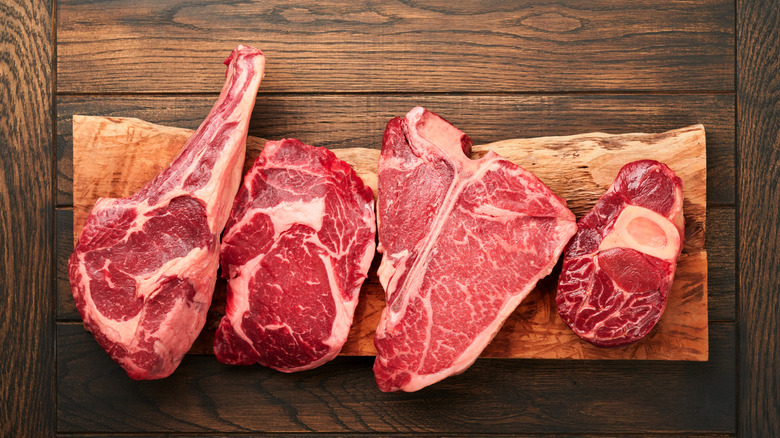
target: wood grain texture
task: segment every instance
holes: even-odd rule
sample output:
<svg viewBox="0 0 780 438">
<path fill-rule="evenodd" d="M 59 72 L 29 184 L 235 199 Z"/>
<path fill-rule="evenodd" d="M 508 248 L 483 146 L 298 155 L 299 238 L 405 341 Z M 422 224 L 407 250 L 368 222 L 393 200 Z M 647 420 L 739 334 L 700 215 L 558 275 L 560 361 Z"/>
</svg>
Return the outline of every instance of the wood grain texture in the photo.
<svg viewBox="0 0 780 438">
<path fill-rule="evenodd" d="M 708 258 L 708 294 L 709 298 L 708 305 L 710 321 L 716 320 L 721 321 L 736 321 L 735 299 L 736 295 L 736 217 L 734 207 L 717 207 L 707 209 L 707 232 L 705 246 Z"/>
<path fill-rule="evenodd" d="M 52 74 L 51 3 L 46 1 L 10 1 L 0 2 L 0 295 L 0 342 L 4 355 L 0 369 L 0 436 L 48 436 L 54 433 L 54 390 L 52 369 L 54 358 L 54 331 L 52 310 L 52 232 L 53 228 L 52 181 Z"/>
<path fill-rule="evenodd" d="M 56 295 L 56 320 L 66 320 L 76 318 L 80 320 L 70 288 L 68 268 L 68 260 L 75 247 L 74 239 L 72 231 L 73 227 L 73 212 L 72 208 L 55 210 L 55 257 L 56 275 L 55 279 Z"/>
<path fill-rule="evenodd" d="M 386 121 L 419 103 L 442 114 L 482 144 L 503 139 L 589 132 L 660 132 L 672 127 L 703 123 L 707 130 L 707 240 L 709 272 L 710 361 L 703 362 L 522 360 L 481 359 L 468 371 L 414 395 L 378 394 L 367 358 L 342 357 L 316 371 L 289 376 L 258 367 L 224 367 L 212 357 L 190 355 L 170 380 L 132 383 L 78 324 L 57 325 L 57 430 L 67 436 L 179 434 L 222 435 L 231 432 L 306 436 L 318 432 L 404 436 L 470 436 L 488 434 L 543 436 L 735 436 L 739 412 L 741 436 L 758 436 L 777 409 L 777 394 L 770 369 L 738 379 L 737 367 L 748 367 L 734 357 L 748 328 L 767 327 L 768 309 L 741 309 L 739 324 L 720 323 L 735 317 L 735 220 L 744 221 L 744 210 L 735 215 L 735 95 L 709 92 L 734 90 L 735 4 L 727 0 L 636 2 L 593 1 L 455 2 L 431 1 L 347 2 L 175 0 L 129 2 L 117 0 L 59 0 L 59 91 L 57 113 L 56 204 L 67 208 L 56 210 L 57 318 L 79 322 L 62 267 L 72 248 L 72 147 L 69 122 L 73 114 L 137 117 L 166 125 L 196 129 L 209 110 L 221 86 L 223 57 L 239 42 L 255 43 L 269 55 L 269 70 L 252 118 L 251 135 L 268 138 L 293 137 L 328 147 L 378 147 Z M 746 14 L 744 1 L 739 17 L 740 33 L 750 27 L 748 40 L 771 46 L 772 15 L 758 10 Z M 777 55 L 761 51 L 751 60 L 755 77 L 777 70 Z M 647 91 L 660 94 L 594 95 L 576 91 Z M 735 396 L 738 382 L 743 387 L 739 397 L 751 397 L 750 411 L 742 411 Z M 753 348 L 752 364 L 778 366 Z M 740 281 L 742 295 L 761 289 L 757 278 L 747 287 Z M 773 301 L 764 295 L 747 298 L 756 306 Z M 759 235 L 771 241 L 771 231 L 759 224 Z M 773 182 L 755 175 L 753 187 Z M 777 345 L 762 337 L 752 347 Z M 755 243 L 743 240 L 739 251 L 748 251 Z M 755 160 L 772 153 L 750 150 Z M 139 95 L 148 92 L 177 93 L 171 96 Z M 767 96 L 757 83 L 749 92 Z M 754 256 L 751 263 L 761 264 L 766 253 Z M 776 105 L 762 97 L 756 106 Z M 742 159 L 739 175 L 744 179 L 746 162 Z M 580 28 L 567 28 L 573 17 Z M 745 323 L 754 314 L 763 320 Z M 771 70 L 757 65 L 775 62 Z M 741 145 L 753 148 L 740 134 Z"/>
<path fill-rule="evenodd" d="M 128 379 L 123 370 L 111 360 L 79 323 L 57 324 L 58 431 L 65 432 L 226 432 L 331 432 L 341 434 L 352 432 L 465 434 L 516 433 L 588 433 L 592 434 L 666 432 L 731 433 L 735 432 L 735 324 L 715 324 L 710 329 L 711 358 L 706 362 L 524 360 L 480 359 L 468 371 L 413 394 L 382 394 L 376 387 L 371 369 L 372 357 L 340 357 L 316 369 L 302 373 L 284 374 L 259 366 L 233 367 L 220 364 L 212 356 L 188 355 L 173 375 L 161 381 L 138 382 Z"/>
<path fill-rule="evenodd" d="M 647 433 L 638 432 L 629 434 L 617 433 L 585 434 L 579 432 L 575 435 L 580 438 L 652 438 L 679 437 L 679 432 Z M 537 438 L 541 435 L 545 438 L 572 438 L 572 433 L 500 433 L 488 435 L 492 438 Z M 438 437 L 442 435 L 435 432 L 418 432 L 414 433 L 406 432 L 398 432 L 394 433 L 381 433 L 383 437 L 401 438 Z M 116 438 L 114 434 L 91 433 L 57 434 L 58 437 L 69 438 Z M 686 433 L 685 438 L 727 438 L 736 437 L 736 433 Z M 301 434 L 291 433 L 251 433 L 252 437 L 299 438 Z M 203 438 L 223 435 L 204 433 L 187 434 L 187 438 Z M 142 436 L 146 438 L 163 437 L 170 437 L 168 433 L 143 433 Z M 366 437 L 367 433 L 339 433 L 338 437 Z M 456 437 L 474 437 L 475 433 L 448 433 L 447 436 Z"/>
<path fill-rule="evenodd" d="M 116 92 L 199 92 L 220 88 L 221 62 L 239 42 L 262 48 L 268 59 L 264 91 L 303 92 L 456 92 L 591 90 L 734 90 L 734 4 L 731 0 L 669 1 L 641 0 L 629 2 L 560 0 L 552 4 L 542 0 L 522 2 L 454 2 L 445 0 L 366 2 L 332 0 L 310 3 L 293 0 L 225 2 L 214 0 L 197 2 L 145 0 L 138 2 L 66 0 L 60 2 L 58 41 L 58 92 L 73 93 Z"/>
<path fill-rule="evenodd" d="M 479 145 L 510 138 L 562 135 L 584 132 L 662 132 L 674 127 L 702 123 L 707 131 L 707 191 L 709 204 L 733 205 L 734 199 L 734 95 L 616 95 L 508 96 L 477 95 L 455 96 L 396 95 L 297 95 L 267 96 L 261 90 L 250 124 L 250 135 L 271 139 L 294 137 L 309 143 L 331 148 L 354 147 L 380 148 L 383 130 L 389 118 L 405 113 L 415 105 L 422 105 L 441 114 L 469 135 Z M 58 99 L 57 108 L 58 129 L 57 148 L 57 204 L 63 206 L 72 205 L 72 152 L 71 119 L 74 114 L 140 118 L 158 124 L 195 129 L 205 117 L 217 97 L 211 96 L 63 96 Z"/>
<path fill-rule="evenodd" d="M 650 157 L 666 163 L 683 179 L 686 238 L 664 317 L 650 335 L 634 345 L 618 349 L 601 349 L 581 341 L 557 316 L 554 303 L 555 286 L 554 275 L 542 282 L 509 318 L 500 332 L 483 353 L 483 357 L 611 359 L 707 360 L 707 257 L 704 245 L 706 202 L 705 133 L 701 125 L 660 133 L 614 135 L 595 133 L 572 136 L 509 140 L 473 147 L 472 158 L 478 158 L 491 150 L 533 172 L 557 194 L 567 200 L 569 208 L 579 217 L 587 213 L 612 182 L 624 163 Z M 97 117 L 75 115 L 73 120 L 74 168 L 74 237 L 78 236 L 91 207 L 99 197 L 125 197 L 137 191 L 170 163 L 194 131 L 152 124 L 138 119 Z M 363 288 L 350 335 L 341 353 L 345 355 L 375 355 L 373 338 L 384 303 L 384 293 L 378 281 L 375 264 Z M 363 181 L 377 193 L 378 150 L 362 148 L 333 149 L 336 156 L 350 164 Z M 220 287 L 204 334 L 191 352 L 210 353 L 214 330 L 224 311 L 222 291 Z M 247 141 L 246 170 L 260 153 L 263 141 L 250 137 Z"/>
<path fill-rule="evenodd" d="M 780 436 L 780 311 L 780 185 L 780 75 L 780 3 L 772 0 L 752 1 L 737 1 L 740 16 L 738 31 L 739 54 L 738 99 L 738 127 L 739 187 L 738 210 L 739 299 L 738 303 L 739 333 L 739 433 L 743 436 Z"/>
</svg>

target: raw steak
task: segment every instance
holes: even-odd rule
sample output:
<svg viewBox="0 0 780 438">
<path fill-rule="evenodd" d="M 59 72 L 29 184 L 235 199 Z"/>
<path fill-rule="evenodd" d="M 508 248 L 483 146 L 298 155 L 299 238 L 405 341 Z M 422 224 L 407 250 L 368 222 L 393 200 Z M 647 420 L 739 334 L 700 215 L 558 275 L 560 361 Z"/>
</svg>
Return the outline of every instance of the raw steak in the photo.
<svg viewBox="0 0 780 438">
<path fill-rule="evenodd" d="M 550 273 L 565 245 L 576 231 L 575 217 L 560 198 L 531 173 L 492 152 L 477 160 L 468 159 L 472 142 L 467 136 L 434 113 L 417 106 L 403 118 L 391 119 L 385 132 L 379 166 L 379 199 L 378 203 L 379 249 L 383 256 L 379 271 L 380 280 L 386 292 L 386 305 L 376 332 L 375 343 L 378 353 L 374 366 L 375 379 L 382 391 L 414 391 L 465 370 L 472 364 L 498 331 L 503 323 L 539 280 Z"/>
<path fill-rule="evenodd" d="M 86 221 L 76 248 L 69 261 L 69 276 L 75 302 L 87 328 L 110 355 L 134 379 L 156 379 L 166 377 L 174 371 L 202 329 L 213 293 L 218 265 L 219 238 L 240 183 L 248 124 L 266 61 L 260 50 L 239 45 L 225 62 L 228 66 L 226 82 L 213 109 L 168 168 L 135 194 L 122 199 L 102 198 L 97 201 Z"/>
<path fill-rule="evenodd" d="M 655 325 L 663 313 L 674 275 L 677 258 L 683 246 L 684 232 L 682 181 L 664 164 L 648 159 L 627 164 L 620 170 L 614 183 L 598 201 L 594 208 L 579 221 L 577 234 L 567 246 L 556 298 L 558 313 L 566 324 L 582 339 L 600 347 L 618 347 L 633 343 L 645 336 Z"/>
<path fill-rule="evenodd" d="M 346 163 L 324 148 L 309 146 L 297 140 L 269 141 L 248 173 L 236 199 L 224 235 L 221 251 L 222 273 L 228 280 L 227 311 L 217 330 L 214 346 L 216 357 L 222 363 L 243 365 L 257 363 L 285 372 L 291 372 L 314 368 L 334 358 L 346 341 L 361 287 L 374 256 L 376 231 L 373 193 Z"/>
</svg>

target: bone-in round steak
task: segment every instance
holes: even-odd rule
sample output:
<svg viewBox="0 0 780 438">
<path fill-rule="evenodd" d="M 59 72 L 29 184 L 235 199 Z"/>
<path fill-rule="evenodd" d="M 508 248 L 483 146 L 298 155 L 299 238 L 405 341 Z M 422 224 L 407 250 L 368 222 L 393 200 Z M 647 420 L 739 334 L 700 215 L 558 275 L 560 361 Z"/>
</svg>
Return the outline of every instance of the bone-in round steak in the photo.
<svg viewBox="0 0 780 438">
<path fill-rule="evenodd" d="M 582 339 L 600 347 L 621 347 L 637 341 L 649 333 L 659 320 L 665 308 L 684 238 L 683 200 L 682 181 L 664 164 L 650 159 L 627 163 L 619 172 L 614 182 L 589 213 L 579 221 L 577 233 L 566 249 L 556 297 L 558 313 L 566 324 Z"/>
</svg>

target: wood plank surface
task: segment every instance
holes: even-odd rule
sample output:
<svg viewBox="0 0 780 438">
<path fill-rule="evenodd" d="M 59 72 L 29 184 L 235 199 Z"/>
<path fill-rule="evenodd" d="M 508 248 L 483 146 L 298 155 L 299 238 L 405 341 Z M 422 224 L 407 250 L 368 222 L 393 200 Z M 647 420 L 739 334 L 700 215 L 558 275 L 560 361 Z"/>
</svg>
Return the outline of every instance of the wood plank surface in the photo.
<svg viewBox="0 0 780 438">
<path fill-rule="evenodd" d="M 707 233 L 705 247 L 708 257 L 708 306 L 710 321 L 736 321 L 736 315 L 735 303 L 736 287 L 736 216 L 734 207 L 719 207 L 708 207 L 707 214 Z"/>
<path fill-rule="evenodd" d="M 73 235 L 73 212 L 72 208 L 63 209 L 57 208 L 54 215 L 55 223 L 55 276 L 56 298 L 56 307 L 55 312 L 57 321 L 82 320 L 75 306 L 75 302 L 72 295 L 69 281 L 68 264 L 68 260 L 75 247 Z"/>
<path fill-rule="evenodd" d="M 164 380 L 142 382 L 129 380 L 122 369 L 117 367 L 79 323 L 57 323 L 58 432 L 200 432 L 351 433 L 455 434 L 484 435 L 493 433 L 574 434 L 656 433 L 673 432 L 680 436 L 697 433 L 733 433 L 735 429 L 736 360 L 734 356 L 736 329 L 734 323 L 714 324 L 710 331 L 711 356 L 708 362 L 522 360 L 480 359 L 466 372 L 415 393 L 389 394 L 377 391 L 371 369 L 372 357 L 340 357 L 314 370 L 288 375 L 259 366 L 233 367 L 220 364 L 211 356 L 187 355 L 176 373 Z"/>
<path fill-rule="evenodd" d="M 353 147 L 380 148 L 383 131 L 388 120 L 395 116 L 404 114 L 415 105 L 421 105 L 441 114 L 465 132 L 479 145 L 510 138 L 565 135 L 583 132 L 660 132 L 676 127 L 702 123 L 707 131 L 708 204 L 734 204 L 734 96 L 725 94 L 704 95 L 545 95 L 502 96 L 488 95 L 443 96 L 374 94 L 368 95 L 266 95 L 261 90 L 250 124 L 250 135 L 271 139 L 294 137 L 309 143 L 332 148 Z M 159 124 L 195 129 L 207 114 L 217 97 L 204 96 L 61 96 L 57 104 L 58 132 L 57 138 L 58 180 L 57 204 L 63 206 L 72 205 L 72 152 L 71 119 L 74 114 L 138 118 Z"/>
<path fill-rule="evenodd" d="M 738 289 L 739 345 L 739 433 L 743 436 L 780 436 L 780 139 L 780 3 L 774 0 L 750 1 L 741 0 L 737 2 L 741 18 L 738 29 L 738 41 L 740 49 L 737 99 L 738 133 L 737 154 L 739 158 L 738 239 L 738 252 L 740 272 Z"/>
<path fill-rule="evenodd" d="M 0 342 L 4 355 L 0 369 L 0 436 L 48 436 L 54 434 L 54 328 L 52 303 L 53 164 L 52 129 L 53 102 L 52 69 L 53 55 L 51 27 L 52 5 L 49 1 L 10 1 L 0 3 L 0 274 Z"/>
<path fill-rule="evenodd" d="M 394 433 L 383 433 L 381 436 L 397 438 L 437 437 L 441 435 L 434 432 L 419 433 L 396 432 Z M 79 438 L 113 438 L 117 435 L 98 433 L 68 433 L 66 434 L 57 434 L 58 437 Z M 728 438 L 735 437 L 736 433 L 686 433 L 685 438 Z M 680 433 L 670 432 L 663 433 L 630 433 L 631 438 L 654 438 L 677 437 Z M 492 433 L 488 436 L 499 438 L 503 437 L 510 438 L 539 438 L 539 433 Z M 577 433 L 577 437 L 582 438 L 626 438 L 625 434 L 616 433 L 586 434 Z M 268 436 L 278 438 L 299 438 L 301 434 L 291 433 L 251 433 L 252 437 L 261 437 Z M 544 438 L 571 438 L 572 434 L 564 433 L 543 433 Z M 171 434 L 159 432 L 157 433 L 145 433 L 141 435 L 145 438 L 162 437 L 167 437 Z M 214 437 L 214 434 L 204 433 L 187 434 L 187 438 L 197 438 Z M 446 436 L 459 437 L 473 437 L 474 433 L 451 433 Z M 352 434 L 337 434 L 341 436 L 366 436 L 365 432 Z"/>
<path fill-rule="evenodd" d="M 368 2 L 333 0 L 310 2 L 291 0 L 230 2 L 173 0 L 109 1 L 61 0 L 59 5 L 58 40 L 58 93 L 147 92 L 202 92 L 221 87 L 222 61 L 239 42 L 254 45 L 265 51 L 268 61 L 263 90 L 278 92 L 493 92 L 580 90 L 734 90 L 734 3 L 730 0 L 679 0 L 595 1 L 457 2 L 439 0 Z"/>
<path fill-rule="evenodd" d="M 668 432 L 654 433 L 646 432 L 644 433 L 607 433 L 593 434 L 577 433 L 576 436 L 580 438 L 652 438 L 679 437 L 679 432 Z M 482 435 L 498 438 L 538 438 L 542 436 L 546 438 L 572 438 L 572 433 L 516 433 L 492 433 L 488 435 Z M 397 432 L 393 433 L 381 433 L 382 437 L 403 438 L 438 437 L 442 435 L 435 432 L 419 432 L 415 433 L 405 432 Z M 56 437 L 79 438 L 115 438 L 116 434 L 100 433 L 62 433 Z M 736 437 L 736 433 L 686 433 L 685 438 L 727 438 Z M 294 438 L 299 438 L 301 434 L 291 433 L 251 433 L 250 436 L 255 437 Z M 143 436 L 144 438 L 169 437 L 169 433 L 158 432 L 154 433 L 133 434 L 129 436 Z M 188 433 L 186 438 L 202 438 L 218 436 L 223 436 L 220 434 L 205 433 Z M 455 432 L 446 435 L 453 437 L 474 437 L 475 433 L 465 433 Z M 357 437 L 366 437 L 367 433 L 339 433 L 338 436 Z"/>
<path fill-rule="evenodd" d="M 33 64 L 42 50 L 56 53 L 56 78 L 5 76 L 9 57 L 0 58 L 0 114 L 17 111 L 5 104 L 40 110 L 39 82 L 57 83 L 56 159 L 17 163 L 2 141 L 6 122 L 31 139 L 41 121 L 35 117 L 0 118 L 0 204 L 0 213 L 6 214 L 4 192 L 16 212 L 39 208 L 38 222 L 52 220 L 9 180 L 46 182 L 26 169 L 54 165 L 55 243 L 53 267 L 38 283 L 56 282 L 56 315 L 57 327 L 38 327 L 30 308 L 50 305 L 18 280 L 0 277 L 1 296 L 18 309 L 3 314 L 32 325 L 0 325 L 4 345 L 24 333 L 41 332 L 40 345 L 57 343 L 46 368 L 57 380 L 40 385 L 16 371 L 45 368 L 24 363 L 31 351 L 15 349 L 0 374 L 0 435 L 47 436 L 55 430 L 62 436 L 222 436 L 229 433 L 303 437 L 314 434 L 404 436 L 731 436 L 780 436 L 778 318 L 778 242 L 777 162 L 778 4 L 772 1 L 680 0 L 621 2 L 602 0 L 447 2 L 440 0 L 369 2 L 279 0 L 230 2 L 215 0 L 54 0 L 56 49 L 36 44 L 18 46 L 15 26 L 0 20 L 1 53 L 26 53 Z M 74 114 L 137 117 L 157 123 L 195 129 L 216 99 L 224 73 L 221 61 L 237 43 L 255 44 L 266 52 L 269 67 L 251 120 L 250 135 L 267 138 L 294 137 L 331 148 L 379 146 L 386 121 L 418 104 L 437 111 L 482 144 L 508 138 L 566 135 L 581 132 L 655 132 L 702 122 L 707 130 L 707 240 L 710 355 L 708 362 L 480 359 L 465 373 L 413 394 L 382 394 L 375 389 L 369 357 L 342 357 L 316 370 L 287 376 L 261 367 L 227 367 L 208 356 L 190 354 L 171 378 L 155 382 L 131 382 L 82 327 L 67 284 L 66 260 L 73 247 L 73 176 L 71 118 Z M 0 220 L 16 227 L 0 241 L 6 269 L 21 278 L 53 254 L 51 249 L 27 250 L 9 242 L 35 245 L 31 223 L 0 216 Z M 35 14 L 23 16 L 35 33 L 48 24 Z M 23 7 L 0 4 L 0 16 L 18 17 Z M 739 120 L 735 119 L 736 89 L 739 93 Z M 18 404 L 6 404 L 9 388 Z"/>
<path fill-rule="evenodd" d="M 567 200 L 569 207 L 579 218 L 591 209 L 600 195 L 608 188 L 622 164 L 639 159 L 651 158 L 666 162 L 683 181 L 686 228 L 685 243 L 664 317 L 652 333 L 638 343 L 619 349 L 601 349 L 581 341 L 556 315 L 554 301 L 555 285 L 554 276 L 542 281 L 507 321 L 500 332 L 483 353 L 483 357 L 707 360 L 707 256 L 704 247 L 706 200 L 705 133 L 701 124 L 658 134 L 636 134 L 614 135 L 595 133 L 572 136 L 509 140 L 473 147 L 472 158 L 478 158 L 491 150 L 533 172 L 557 194 Z M 87 214 L 98 197 L 125 197 L 138 190 L 171 162 L 193 131 L 152 124 L 137 119 L 78 116 L 73 117 L 74 169 L 74 236 L 78 236 Z M 378 281 L 375 263 L 363 288 L 350 335 L 341 353 L 347 355 L 375 355 L 373 338 L 384 303 L 384 293 Z M 343 148 L 334 150 L 336 156 L 346 161 L 376 194 L 378 153 L 376 149 Z M 223 285 L 219 285 L 204 332 L 190 352 L 212 353 L 213 332 L 224 313 Z M 264 142 L 250 136 L 247 142 L 245 172 L 259 154 Z"/>
</svg>

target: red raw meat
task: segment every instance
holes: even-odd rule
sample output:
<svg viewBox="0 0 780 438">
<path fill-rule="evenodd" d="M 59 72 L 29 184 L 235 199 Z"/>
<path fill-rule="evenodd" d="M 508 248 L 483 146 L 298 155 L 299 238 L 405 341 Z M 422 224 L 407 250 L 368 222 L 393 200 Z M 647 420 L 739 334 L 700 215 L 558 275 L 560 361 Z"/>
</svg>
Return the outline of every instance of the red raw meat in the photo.
<svg viewBox="0 0 780 438">
<path fill-rule="evenodd" d="M 346 341 L 361 288 L 374 256 L 376 227 L 372 192 L 346 163 L 324 148 L 306 145 L 297 140 L 269 141 L 247 175 L 235 201 L 224 235 L 221 251 L 222 273 L 228 280 L 227 311 L 218 328 L 214 344 L 216 358 L 223 363 L 244 365 L 257 363 L 285 372 L 291 372 L 314 368 L 334 358 Z"/>
<path fill-rule="evenodd" d="M 664 311 L 674 275 L 677 259 L 684 244 L 684 230 L 682 181 L 665 164 L 650 160 L 642 160 L 627 164 L 621 169 L 615 181 L 590 212 L 579 221 L 577 233 L 565 250 L 563 270 L 560 276 L 556 298 L 558 313 L 566 324 L 582 339 L 600 347 L 620 347 L 637 341 L 646 335 L 656 324 Z"/>
<path fill-rule="evenodd" d="M 382 391 L 414 391 L 466 370 L 494 337 L 504 322 L 540 279 L 549 274 L 566 244 L 576 231 L 575 217 L 566 207 L 566 203 L 531 173 L 492 152 L 477 160 L 469 159 L 471 141 L 466 135 L 434 113 L 417 106 L 403 118 L 391 119 L 385 132 L 379 166 L 379 199 L 378 203 L 379 249 L 383 256 L 378 276 L 386 292 L 386 306 L 374 339 L 378 354 L 374 366 L 376 381 Z"/>
<path fill-rule="evenodd" d="M 226 82 L 216 103 L 205 120 L 170 165 L 137 193 L 123 199 L 102 198 L 97 201 L 86 221 L 74 252 L 69 261 L 69 275 L 73 296 L 86 327 L 109 354 L 134 379 L 155 379 L 167 377 L 175 370 L 203 327 L 214 289 L 218 264 L 219 238 L 240 183 L 249 121 L 265 66 L 265 59 L 261 51 L 240 44 L 225 62 L 228 66 Z"/>
</svg>

